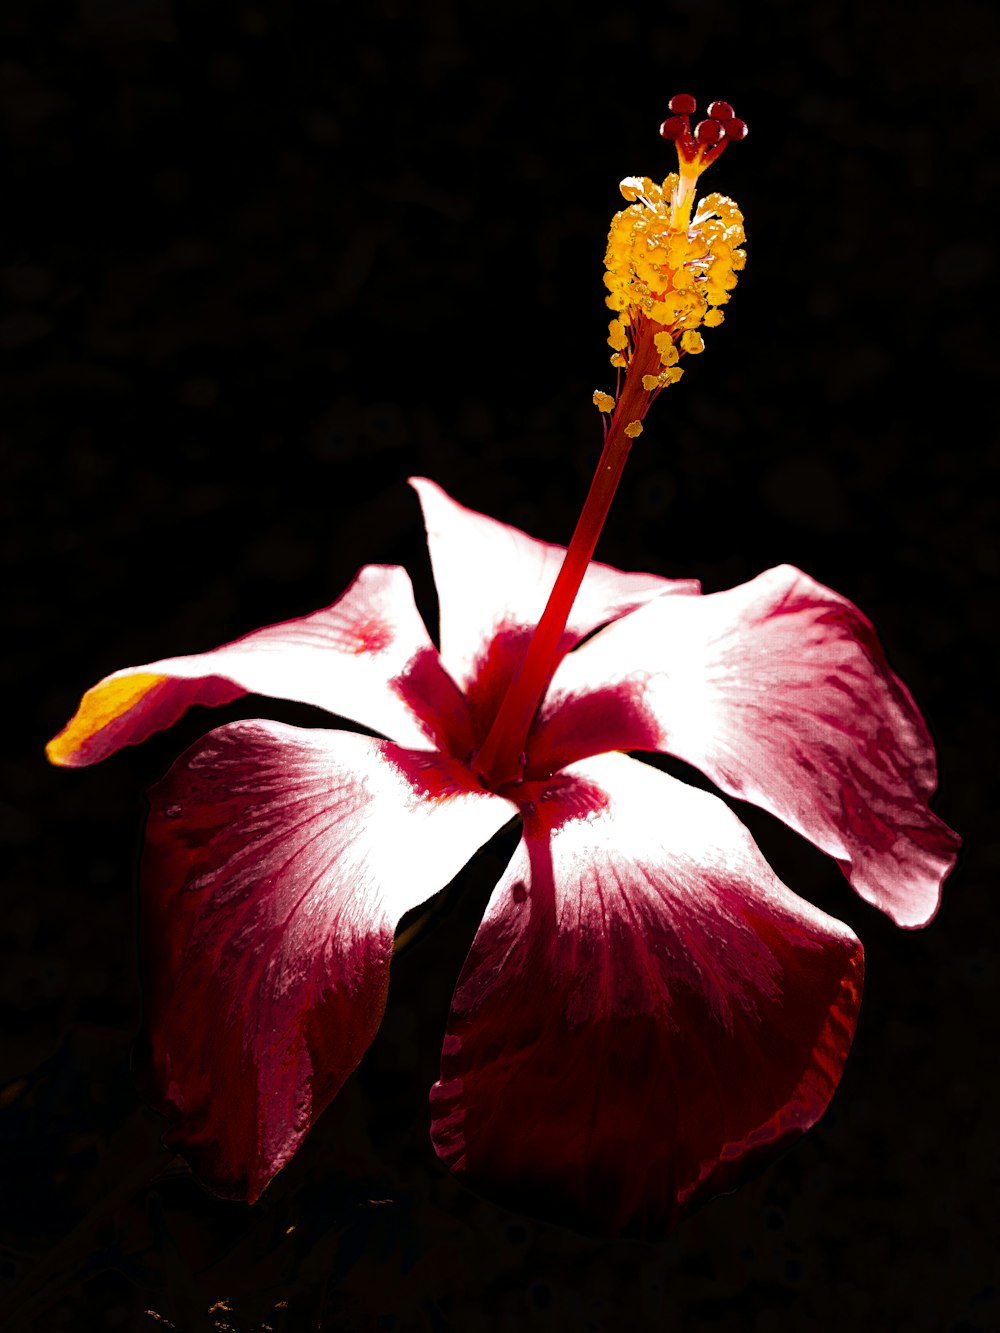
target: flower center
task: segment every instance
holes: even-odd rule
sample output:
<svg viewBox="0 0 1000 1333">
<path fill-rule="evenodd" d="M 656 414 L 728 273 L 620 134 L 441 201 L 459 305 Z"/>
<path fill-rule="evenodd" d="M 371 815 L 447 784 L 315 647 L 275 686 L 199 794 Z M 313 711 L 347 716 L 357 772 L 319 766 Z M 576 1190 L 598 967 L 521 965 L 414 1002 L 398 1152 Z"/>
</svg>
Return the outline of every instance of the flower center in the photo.
<svg viewBox="0 0 1000 1333">
<path fill-rule="evenodd" d="M 618 314 L 609 327 L 610 360 L 618 372 L 617 393 L 595 392 L 593 400 L 605 418 L 605 443 L 585 502 L 551 594 L 526 651 L 471 767 L 492 791 L 521 780 L 528 733 L 563 651 L 563 637 L 572 607 L 591 560 L 634 439 L 640 435 L 649 405 L 662 389 L 682 378 L 681 355 L 701 353 L 705 346 L 698 326 L 717 327 L 746 256 L 736 248 L 743 240 L 742 217 L 734 202 L 719 195 L 707 195 L 692 217 L 696 180 L 729 143 L 744 138 L 748 129 L 726 102 L 711 102 L 707 117 L 691 131 L 689 117 L 697 107 L 693 98 L 682 94 L 670 99 L 671 117 L 662 124 L 660 134 L 676 143 L 679 170 L 658 186 L 648 178 L 626 177 L 620 188 L 630 206 L 613 217 L 605 262 L 606 304 Z"/>
</svg>

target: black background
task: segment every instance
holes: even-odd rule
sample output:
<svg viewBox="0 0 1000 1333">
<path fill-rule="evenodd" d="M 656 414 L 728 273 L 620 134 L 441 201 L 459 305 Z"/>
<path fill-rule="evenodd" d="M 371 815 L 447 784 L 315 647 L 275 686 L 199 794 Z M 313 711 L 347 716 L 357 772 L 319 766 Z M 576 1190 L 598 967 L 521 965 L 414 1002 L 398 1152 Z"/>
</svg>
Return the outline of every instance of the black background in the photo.
<svg viewBox="0 0 1000 1333">
<path fill-rule="evenodd" d="M 985 1330 L 998 1327 L 995 948 L 988 910 L 1000 853 L 995 828 L 996 421 L 986 383 L 995 363 L 996 21 L 991 5 L 964 0 L 945 6 L 685 0 L 609 6 L 594 20 L 569 3 L 376 0 L 368 7 L 84 0 L 74 6 L 6 0 L 0 73 L 6 143 L 2 343 L 5 684 L 2 1025 L 3 1288 L 25 1327 L 52 1330 L 468 1329 Z M 710 592 L 790 560 L 865 608 L 932 724 L 943 767 L 938 809 L 968 843 L 938 919 L 925 933 L 901 933 L 850 894 L 836 868 L 765 816 L 745 816 L 783 879 L 857 930 L 868 950 L 868 987 L 854 1053 L 825 1122 L 738 1194 L 711 1203 L 662 1245 L 600 1243 L 496 1209 L 445 1177 L 428 1144 L 426 1107 L 451 987 L 507 847 L 490 850 L 463 875 L 458 907 L 439 929 L 398 960 L 383 1034 L 303 1150 L 254 1211 L 214 1201 L 157 1146 L 159 1122 L 133 1094 L 127 1059 L 141 1009 L 135 961 L 135 875 L 147 785 L 211 723 L 258 713 L 311 724 L 309 711 L 257 702 L 188 718 L 167 736 L 80 774 L 47 769 L 40 753 L 87 685 L 119 666 L 204 648 L 333 601 L 362 562 L 406 563 L 429 617 L 435 605 L 409 473 L 428 473 L 460 500 L 551 540 L 567 540 L 600 443 L 592 389 L 610 387 L 601 261 L 620 176 L 671 169 L 656 129 L 675 90 L 732 101 L 752 132 L 709 176 L 747 215 L 749 266 L 706 353 L 652 410 L 598 553 L 624 568 L 700 577 Z"/>
</svg>

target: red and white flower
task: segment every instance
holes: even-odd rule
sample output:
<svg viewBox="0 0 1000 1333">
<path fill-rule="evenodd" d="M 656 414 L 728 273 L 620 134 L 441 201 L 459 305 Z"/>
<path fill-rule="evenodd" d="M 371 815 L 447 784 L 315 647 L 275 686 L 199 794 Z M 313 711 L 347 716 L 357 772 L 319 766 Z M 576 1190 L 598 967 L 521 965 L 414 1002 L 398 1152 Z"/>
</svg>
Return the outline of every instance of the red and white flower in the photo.
<svg viewBox="0 0 1000 1333">
<path fill-rule="evenodd" d="M 959 840 L 927 808 L 935 783 L 934 747 L 910 694 L 888 667 L 871 625 L 851 603 L 792 567 L 779 567 L 740 587 L 702 597 L 697 585 L 590 564 L 550 660 L 522 750 L 513 762 L 494 728 L 566 553 L 456 504 L 430 481 L 418 481 L 440 604 L 440 651 L 430 640 L 401 567 L 367 566 L 332 607 L 206 652 L 117 672 L 93 688 L 48 752 L 56 764 L 88 765 L 173 723 L 192 703 L 221 704 L 247 692 L 306 702 L 361 724 L 379 736 L 241 720 L 213 731 L 181 757 L 151 794 L 142 898 L 150 1095 L 173 1123 L 169 1140 L 219 1194 L 255 1200 L 365 1054 L 384 1013 L 395 927 L 401 916 L 442 889 L 477 849 L 519 813 L 524 837 L 493 896 L 458 981 L 432 1101 L 432 1143 L 447 1166 L 487 1192 L 592 1230 L 657 1233 L 701 1198 L 732 1186 L 745 1167 L 814 1124 L 836 1088 L 854 1031 L 862 985 L 862 947 L 853 933 L 780 883 L 737 818 L 720 799 L 665 775 L 623 751 L 670 753 L 703 770 L 721 791 L 767 809 L 836 860 L 857 892 L 906 928 L 932 918 Z"/>
</svg>

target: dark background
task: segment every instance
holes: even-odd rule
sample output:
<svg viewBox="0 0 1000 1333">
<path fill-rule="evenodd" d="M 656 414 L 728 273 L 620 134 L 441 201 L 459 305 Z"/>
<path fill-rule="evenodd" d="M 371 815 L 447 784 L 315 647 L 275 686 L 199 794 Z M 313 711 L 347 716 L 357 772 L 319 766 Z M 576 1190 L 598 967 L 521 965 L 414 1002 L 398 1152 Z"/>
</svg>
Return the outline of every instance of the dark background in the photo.
<svg viewBox="0 0 1000 1333">
<path fill-rule="evenodd" d="M 988 912 L 1000 855 L 995 826 L 996 421 L 987 379 L 995 364 L 996 20 L 992 6 L 695 1 L 610 5 L 593 21 L 570 3 L 375 0 L 369 7 L 82 0 L 77 4 L 4 4 L 0 88 L 8 149 L 2 279 L 4 670 L 2 973 L 2 1188 L 0 1286 L 27 1329 L 183 1330 L 710 1329 L 781 1333 L 845 1327 L 974 1333 L 998 1327 L 995 938 Z M 116 667 L 203 648 L 333 601 L 362 562 L 406 563 L 430 616 L 434 600 L 409 473 L 429 473 L 458 499 L 552 540 L 567 540 L 600 442 L 592 389 L 610 387 L 601 261 L 620 176 L 670 170 L 670 152 L 655 133 L 672 92 L 730 99 L 752 132 L 708 177 L 746 212 L 749 267 L 706 354 L 651 412 L 598 553 L 625 568 L 701 577 L 710 592 L 789 560 L 850 596 L 869 613 L 932 724 L 943 766 L 939 810 L 968 843 L 938 919 L 925 933 L 901 933 L 850 894 L 837 869 L 763 815 L 746 819 L 787 883 L 852 925 L 867 947 L 869 983 L 854 1053 L 825 1122 L 738 1194 L 711 1203 L 662 1245 L 596 1243 L 493 1207 L 446 1178 L 427 1141 L 427 1108 L 451 986 L 508 847 L 490 850 L 462 877 L 458 906 L 441 927 L 398 960 L 384 1032 L 294 1163 L 253 1211 L 212 1200 L 157 1144 L 160 1123 L 133 1094 L 127 1059 L 141 1009 L 135 959 L 135 874 L 147 787 L 209 725 L 243 714 L 314 723 L 309 711 L 259 703 L 188 718 L 169 735 L 84 773 L 49 770 L 40 753 L 88 685 Z"/>
</svg>

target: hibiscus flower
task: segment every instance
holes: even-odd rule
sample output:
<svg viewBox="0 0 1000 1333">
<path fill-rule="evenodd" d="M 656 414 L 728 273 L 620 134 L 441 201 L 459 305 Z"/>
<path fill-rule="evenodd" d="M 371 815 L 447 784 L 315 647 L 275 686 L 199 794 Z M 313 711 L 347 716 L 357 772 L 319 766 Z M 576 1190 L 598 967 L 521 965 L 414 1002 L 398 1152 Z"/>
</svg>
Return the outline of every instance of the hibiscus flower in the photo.
<svg viewBox="0 0 1000 1333">
<path fill-rule="evenodd" d="M 609 302 L 621 312 L 609 339 L 626 372 L 613 411 L 596 477 L 568 552 L 460 506 L 431 481 L 417 479 L 440 606 L 440 648 L 430 639 L 402 567 L 366 566 L 334 605 L 206 652 L 119 671 L 94 686 L 47 752 L 55 764 L 85 766 L 171 725 L 191 704 L 220 705 L 248 693 L 308 703 L 359 724 L 376 735 L 241 720 L 215 729 L 185 753 L 152 791 L 141 885 L 148 1095 L 173 1124 L 168 1140 L 218 1194 L 253 1201 L 292 1154 L 372 1043 L 384 1010 L 398 920 L 444 888 L 480 846 L 519 815 L 522 840 L 493 894 L 457 983 L 431 1106 L 431 1141 L 446 1166 L 492 1196 L 592 1231 L 655 1234 L 816 1122 L 838 1086 L 862 996 L 863 953 L 853 932 L 782 885 L 728 805 L 633 758 L 635 752 L 671 754 L 702 770 L 722 792 L 766 809 L 839 862 L 855 891 L 907 928 L 933 917 L 958 840 L 927 808 L 935 785 L 934 748 L 910 694 L 888 667 L 871 625 L 849 601 L 786 565 L 732 590 L 702 595 L 696 582 L 620 571 L 590 559 L 615 485 L 646 408 L 706 322 L 732 289 L 732 212 L 708 243 L 697 228 L 727 212 L 725 200 L 692 217 L 684 183 L 684 133 L 667 121 L 682 149 L 680 181 L 623 183 L 632 205 L 612 224 Z M 670 273 L 693 272 L 701 288 L 662 282 L 664 311 L 633 308 L 637 278 L 622 267 L 647 213 L 681 227 Z M 686 151 L 701 164 L 718 140 L 710 128 Z M 730 107 L 712 123 L 742 137 Z"/>
</svg>

